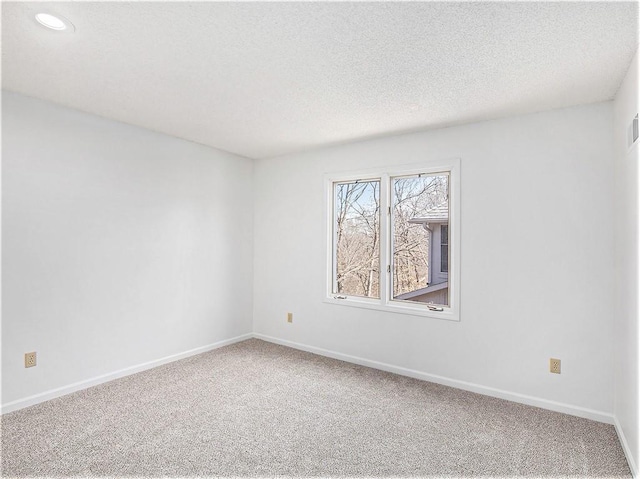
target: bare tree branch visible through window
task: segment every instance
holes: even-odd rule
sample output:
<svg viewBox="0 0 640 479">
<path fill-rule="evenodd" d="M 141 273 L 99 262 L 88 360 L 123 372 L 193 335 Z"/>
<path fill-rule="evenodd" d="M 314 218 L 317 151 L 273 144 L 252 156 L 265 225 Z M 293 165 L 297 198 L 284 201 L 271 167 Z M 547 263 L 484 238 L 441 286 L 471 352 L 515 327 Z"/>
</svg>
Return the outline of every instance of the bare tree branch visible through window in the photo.
<svg viewBox="0 0 640 479">
<path fill-rule="evenodd" d="M 368 180 L 334 184 L 334 244 L 335 276 L 334 293 L 365 297 L 380 298 L 380 180 Z M 390 183 L 392 191 L 392 215 L 393 265 L 391 279 L 394 298 L 427 287 L 429 283 L 430 250 L 432 238 L 428 223 L 415 223 L 410 220 L 427 217 L 433 210 L 444 205 L 443 210 L 446 217 L 444 222 L 448 222 L 448 177 L 445 173 L 431 176 L 422 175 L 392 178 Z"/>
<path fill-rule="evenodd" d="M 448 199 L 448 176 L 441 175 L 437 176 L 419 176 L 396 178 L 392 181 L 393 195 L 392 222 L 393 226 L 393 298 L 428 286 L 430 261 L 429 257 L 431 236 L 428 223 L 411 223 L 412 219 L 428 217 L 433 210 L 442 205 L 447 205 Z"/>
<path fill-rule="evenodd" d="M 335 236 L 336 246 L 335 250 L 336 258 L 336 293 L 340 293 L 358 296 L 379 298 L 380 252 L 380 245 L 379 241 L 380 233 L 380 181 L 363 181 L 361 182 L 335 184 Z"/>
</svg>

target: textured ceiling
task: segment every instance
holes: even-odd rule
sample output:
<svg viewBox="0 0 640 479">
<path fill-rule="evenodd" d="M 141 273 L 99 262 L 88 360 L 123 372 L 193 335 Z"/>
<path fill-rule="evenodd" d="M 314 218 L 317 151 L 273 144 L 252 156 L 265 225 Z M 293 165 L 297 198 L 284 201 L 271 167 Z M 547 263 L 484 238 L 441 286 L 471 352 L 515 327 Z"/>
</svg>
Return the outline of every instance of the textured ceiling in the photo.
<svg viewBox="0 0 640 479">
<path fill-rule="evenodd" d="M 86 2 L 2 3 L 2 87 L 10 90 L 254 158 L 264 158 L 338 142 L 398 132 L 435 127 L 612 99 L 637 48 L 638 3 L 248 3 Z M 48 30 L 35 23 L 33 15 L 41 10 L 63 15 L 73 22 L 77 31 L 67 34 Z"/>
</svg>

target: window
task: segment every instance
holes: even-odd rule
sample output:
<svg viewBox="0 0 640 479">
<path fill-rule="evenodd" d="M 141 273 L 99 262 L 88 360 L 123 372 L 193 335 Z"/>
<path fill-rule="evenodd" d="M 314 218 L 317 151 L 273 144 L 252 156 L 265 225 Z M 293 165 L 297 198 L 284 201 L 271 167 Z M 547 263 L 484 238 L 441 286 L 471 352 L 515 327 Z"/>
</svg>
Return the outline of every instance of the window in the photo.
<svg viewBox="0 0 640 479">
<path fill-rule="evenodd" d="M 441 272 L 446 273 L 448 272 L 448 225 L 441 225 L 441 240 L 440 244 L 441 250 L 441 264 L 440 269 L 441 267 Z"/>
<path fill-rule="evenodd" d="M 327 301 L 333 303 L 458 320 L 459 243 L 457 236 L 459 229 L 456 224 L 459 193 L 458 182 L 459 160 L 451 160 L 439 166 L 424 166 L 406 171 L 368 172 L 327 177 L 328 205 L 328 260 L 329 268 Z"/>
<path fill-rule="evenodd" d="M 380 183 L 378 179 L 373 181 L 357 181 L 334 184 L 334 242 L 335 246 L 334 263 L 334 284 L 333 291 L 338 294 L 346 294 L 355 296 L 379 298 L 379 272 L 380 258 L 379 235 L 379 211 Z"/>
</svg>

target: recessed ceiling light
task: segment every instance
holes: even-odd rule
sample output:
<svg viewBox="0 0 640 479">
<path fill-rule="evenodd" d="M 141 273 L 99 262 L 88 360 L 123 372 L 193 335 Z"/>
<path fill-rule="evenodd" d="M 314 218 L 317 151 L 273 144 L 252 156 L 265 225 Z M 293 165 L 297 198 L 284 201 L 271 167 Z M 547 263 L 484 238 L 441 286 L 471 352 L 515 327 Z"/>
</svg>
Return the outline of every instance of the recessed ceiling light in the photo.
<svg viewBox="0 0 640 479">
<path fill-rule="evenodd" d="M 36 21 L 40 24 L 50 29 L 58 31 L 63 31 L 65 30 L 74 31 L 74 27 L 72 23 L 63 17 L 47 13 L 39 13 L 35 15 Z"/>
</svg>

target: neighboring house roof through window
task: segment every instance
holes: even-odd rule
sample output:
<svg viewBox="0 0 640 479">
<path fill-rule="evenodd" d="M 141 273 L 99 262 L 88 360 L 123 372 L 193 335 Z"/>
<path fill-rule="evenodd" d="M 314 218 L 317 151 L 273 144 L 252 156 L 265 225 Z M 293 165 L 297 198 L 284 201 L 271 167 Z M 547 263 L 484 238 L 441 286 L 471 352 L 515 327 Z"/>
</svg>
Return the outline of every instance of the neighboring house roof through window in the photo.
<svg viewBox="0 0 640 479">
<path fill-rule="evenodd" d="M 418 224 L 441 223 L 448 223 L 449 219 L 448 204 L 446 201 L 439 205 L 427 211 L 423 216 L 410 219 L 408 223 Z"/>
</svg>

